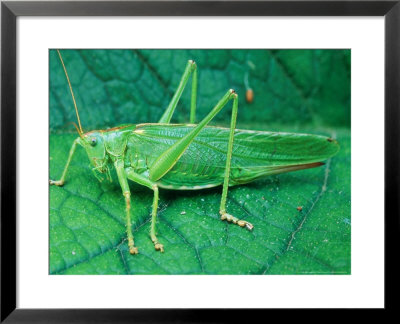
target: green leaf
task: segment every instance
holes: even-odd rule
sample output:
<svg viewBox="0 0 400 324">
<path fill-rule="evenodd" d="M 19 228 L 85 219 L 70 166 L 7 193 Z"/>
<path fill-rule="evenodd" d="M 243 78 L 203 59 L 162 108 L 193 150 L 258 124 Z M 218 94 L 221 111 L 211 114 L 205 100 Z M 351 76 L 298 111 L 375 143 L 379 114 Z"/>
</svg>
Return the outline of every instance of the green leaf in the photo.
<svg viewBox="0 0 400 324">
<path fill-rule="evenodd" d="M 231 88 L 235 89 L 239 95 L 239 115 L 238 126 L 256 121 L 268 124 L 287 124 L 293 128 L 307 126 L 350 127 L 350 50 L 147 50 L 61 50 L 68 71 L 79 109 L 83 127 L 86 131 L 118 125 L 124 123 L 156 122 L 162 115 L 178 85 L 188 59 L 196 60 L 198 67 L 198 119 L 203 118 L 214 106 L 226 91 Z M 56 51 L 50 51 L 50 127 L 52 131 L 66 132 L 68 123 L 77 121 L 67 82 Z M 190 90 L 185 90 L 172 122 L 188 122 L 190 99 Z M 215 118 L 216 123 L 228 125 L 230 118 L 230 110 L 222 110 Z M 246 84 L 254 90 L 254 100 L 251 104 L 245 100 Z"/>
<path fill-rule="evenodd" d="M 62 53 L 77 101 L 84 130 L 101 129 L 125 123 L 154 122 L 158 120 L 173 94 L 188 59 L 195 59 L 199 68 L 198 119 L 203 117 L 229 88 L 236 88 L 240 97 L 237 127 L 262 130 L 308 132 L 337 138 L 342 149 L 322 167 L 269 177 L 247 185 L 230 188 L 228 196 L 228 212 L 253 224 L 255 229 L 251 232 L 237 226 L 220 221 L 218 212 L 222 188 L 218 188 L 193 192 L 161 190 L 157 227 L 159 240 L 165 246 L 165 253 L 156 252 L 149 236 L 152 194 L 150 190 L 131 183 L 134 237 L 140 254 L 133 256 L 128 253 L 125 230 L 124 199 L 114 173 L 112 183 L 98 181 L 91 171 L 84 149 L 78 147 L 74 156 L 63 187 L 50 186 L 50 274 L 350 274 L 350 155 L 350 52 L 335 50 L 262 51 L 258 50 L 203 50 L 77 51 L 63 50 Z M 76 119 L 72 101 L 62 68 L 56 52 L 50 51 L 50 179 L 60 179 L 73 140 L 77 137 L 76 131 L 67 124 Z M 172 121 L 187 121 L 190 102 L 190 91 L 186 89 Z M 245 78 L 247 72 L 249 84 L 254 91 L 254 102 L 248 103 L 245 99 Z M 215 124 L 229 125 L 231 110 L 227 109 L 218 116 Z"/>
</svg>

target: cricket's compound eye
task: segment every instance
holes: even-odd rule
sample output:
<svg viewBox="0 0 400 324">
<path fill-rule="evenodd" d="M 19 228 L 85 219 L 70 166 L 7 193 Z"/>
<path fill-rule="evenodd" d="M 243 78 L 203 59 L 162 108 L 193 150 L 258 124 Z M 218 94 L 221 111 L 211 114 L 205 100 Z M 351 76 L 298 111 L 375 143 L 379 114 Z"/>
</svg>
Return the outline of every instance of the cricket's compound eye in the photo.
<svg viewBox="0 0 400 324">
<path fill-rule="evenodd" d="M 91 146 L 95 146 L 97 144 L 97 140 L 94 136 L 93 139 L 92 137 L 90 141 L 91 145 Z"/>
</svg>

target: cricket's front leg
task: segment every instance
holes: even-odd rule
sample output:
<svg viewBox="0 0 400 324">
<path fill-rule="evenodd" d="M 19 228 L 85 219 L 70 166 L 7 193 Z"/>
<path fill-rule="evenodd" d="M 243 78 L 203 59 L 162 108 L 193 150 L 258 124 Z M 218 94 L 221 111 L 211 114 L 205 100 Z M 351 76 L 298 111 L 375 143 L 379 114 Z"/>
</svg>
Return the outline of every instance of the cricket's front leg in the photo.
<svg viewBox="0 0 400 324">
<path fill-rule="evenodd" d="M 50 185 L 63 186 L 67 172 L 69 166 L 76 148 L 76 146 L 79 142 L 80 138 L 78 138 L 74 141 L 69 153 L 68 159 L 61 177 L 60 180 L 54 181 L 56 180 L 49 180 Z"/>
<path fill-rule="evenodd" d="M 131 218 L 130 212 L 131 206 L 131 198 L 130 200 L 131 195 L 128 183 L 126 174 L 124 168 L 124 164 L 122 160 L 117 160 L 114 164 L 116 169 L 119 181 L 121 186 L 122 192 L 125 198 L 126 210 L 126 229 L 128 240 L 128 245 L 130 254 L 135 255 L 133 254 L 138 254 L 138 248 L 134 244 L 132 229 Z"/>
<path fill-rule="evenodd" d="M 125 170 L 127 175 L 129 179 L 139 184 L 147 187 L 152 190 L 154 193 L 152 211 L 152 216 L 151 223 L 150 236 L 156 250 L 164 253 L 164 248 L 162 244 L 158 240 L 156 236 L 156 231 L 155 227 L 157 214 L 159 195 L 158 191 L 158 187 L 156 183 L 141 175 L 137 173 L 131 168 L 126 168 Z"/>
</svg>

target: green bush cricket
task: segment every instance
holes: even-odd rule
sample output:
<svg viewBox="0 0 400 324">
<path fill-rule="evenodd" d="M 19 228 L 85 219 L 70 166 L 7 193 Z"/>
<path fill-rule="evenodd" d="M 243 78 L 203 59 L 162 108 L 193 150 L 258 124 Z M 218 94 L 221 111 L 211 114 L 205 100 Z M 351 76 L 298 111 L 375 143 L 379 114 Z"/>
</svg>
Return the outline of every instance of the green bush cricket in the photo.
<svg viewBox="0 0 400 324">
<path fill-rule="evenodd" d="M 122 125 L 108 129 L 83 132 L 73 91 L 61 53 L 57 51 L 67 79 L 76 113 L 78 124 L 77 129 L 79 136 L 73 143 L 61 178 L 57 181 L 50 180 L 50 184 L 60 186 L 64 184 L 68 168 L 78 143 L 85 149 L 91 163 L 94 174 L 103 173 L 111 180 L 111 168 L 115 168 L 125 201 L 126 227 L 130 254 L 138 254 L 138 249 L 134 244 L 131 220 L 131 195 L 128 180 L 151 189 L 154 193 L 150 231 L 150 236 L 156 250 L 164 252 L 164 247 L 158 240 L 156 234 L 156 222 L 159 194 L 159 188 L 174 190 L 195 190 L 211 188 L 222 185 L 222 195 L 219 211 L 221 219 L 252 230 L 254 226 L 245 220 L 238 219 L 226 211 L 228 187 L 245 184 L 269 175 L 311 168 L 323 165 L 323 161 L 335 155 L 339 149 L 339 144 L 333 139 L 317 135 L 243 130 L 235 129 L 238 109 L 238 94 L 233 90 L 228 90 L 205 118 L 195 125 L 197 90 L 197 66 L 194 61 L 189 60 L 176 91 L 172 99 L 158 123 L 151 123 Z M 170 121 L 184 89 L 191 77 L 191 97 L 190 124 L 171 124 Z M 229 102 L 233 102 L 230 128 L 215 127 L 207 125 Z"/>
</svg>

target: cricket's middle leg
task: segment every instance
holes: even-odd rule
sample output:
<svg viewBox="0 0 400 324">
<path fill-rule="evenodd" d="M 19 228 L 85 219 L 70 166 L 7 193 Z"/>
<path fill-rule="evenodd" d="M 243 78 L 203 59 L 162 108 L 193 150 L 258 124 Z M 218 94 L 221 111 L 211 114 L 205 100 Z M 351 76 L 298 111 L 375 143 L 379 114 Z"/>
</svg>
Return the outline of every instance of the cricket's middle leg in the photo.
<svg viewBox="0 0 400 324">
<path fill-rule="evenodd" d="M 158 191 L 158 187 L 156 183 L 141 175 L 134 172 L 133 168 L 126 168 L 125 171 L 127 175 L 128 179 L 129 179 L 139 184 L 147 187 L 152 190 L 154 193 L 152 211 L 151 225 L 150 232 L 150 236 L 156 250 L 164 253 L 164 247 L 158 240 L 156 234 L 156 229 L 155 229 L 157 214 L 159 196 Z"/>
</svg>

